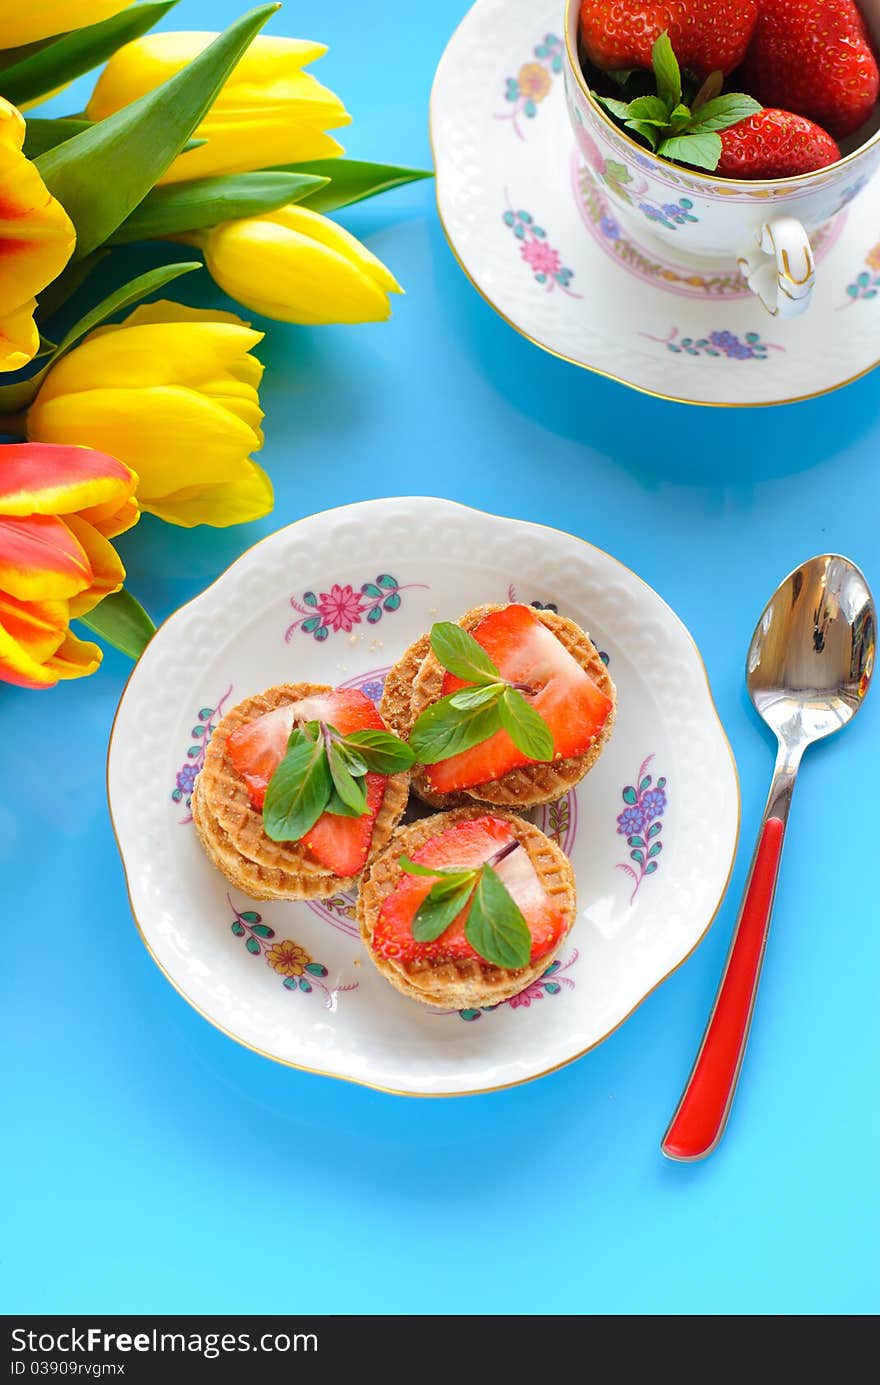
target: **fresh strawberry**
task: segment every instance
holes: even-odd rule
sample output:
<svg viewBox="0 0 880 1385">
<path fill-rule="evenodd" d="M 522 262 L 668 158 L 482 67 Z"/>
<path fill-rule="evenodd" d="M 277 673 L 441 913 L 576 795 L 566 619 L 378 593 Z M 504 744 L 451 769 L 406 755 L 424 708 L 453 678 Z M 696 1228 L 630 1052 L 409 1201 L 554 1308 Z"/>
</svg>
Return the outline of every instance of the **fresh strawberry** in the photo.
<svg viewBox="0 0 880 1385">
<path fill-rule="evenodd" d="M 421 959 L 439 962 L 450 959 L 472 958 L 478 956 L 465 937 L 464 928 L 468 910 L 467 906 L 438 939 L 427 943 L 418 943 L 412 936 L 412 924 L 419 907 L 439 877 L 426 877 L 403 874 L 395 888 L 384 900 L 374 931 L 373 945 L 377 953 L 386 959 L 407 962 Z M 412 859 L 419 864 L 444 870 L 472 868 L 481 865 L 514 839 L 508 822 L 488 815 L 457 824 L 445 830 L 414 852 Z M 531 961 L 536 960 L 550 951 L 560 937 L 565 921 L 544 891 L 524 848 L 518 848 L 496 865 L 497 873 L 524 916 L 532 938 Z"/>
<path fill-rule="evenodd" d="M 763 179 L 795 176 L 828 166 L 840 158 L 840 151 L 834 139 L 823 129 L 804 117 L 784 110 L 766 109 L 720 132 L 722 152 L 717 168 L 719 175 L 744 179 Z"/>
<path fill-rule="evenodd" d="M 232 764 L 247 785 L 250 802 L 261 811 L 270 778 L 283 758 L 294 722 L 320 721 L 329 724 L 344 735 L 363 729 L 386 729 L 372 701 L 357 689 L 341 689 L 330 693 L 311 696 L 278 708 L 239 728 L 228 737 L 227 746 Z M 367 859 L 375 819 L 384 798 L 386 776 L 369 772 L 365 779 L 368 811 L 358 819 L 325 813 L 301 840 L 316 859 L 341 878 L 357 875 Z"/>
<path fill-rule="evenodd" d="M 839 139 L 858 129 L 870 115 L 880 92 L 880 72 L 864 20 L 853 0 L 759 0 L 758 19 L 740 76 L 745 88 L 767 107 L 783 107 L 814 120 Z"/>
<path fill-rule="evenodd" d="M 612 0 L 582 0 L 580 11 L 580 34 L 585 51 L 591 62 L 603 70 L 652 67 L 652 46 L 661 33 L 668 32 L 672 47 L 680 64 L 701 79 L 718 70 L 728 73 L 742 61 L 757 18 L 758 0 L 668 0 L 664 3 Z"/>
<path fill-rule="evenodd" d="M 504 679 L 532 690 L 526 697 L 549 725 L 554 741 L 554 758 L 561 759 L 584 754 L 604 726 L 612 706 L 611 700 L 602 692 L 530 606 L 510 605 L 487 616 L 470 632 L 492 659 Z M 513 768 L 533 763 L 513 742 L 506 731 L 499 731 L 483 743 L 426 769 L 431 787 L 442 794 L 496 780 Z M 443 696 L 467 686 L 463 681 L 447 673 L 442 686 Z"/>
<path fill-rule="evenodd" d="M 355 876 L 363 869 L 370 849 L 374 823 L 384 797 L 386 777 L 375 773 L 368 773 L 365 778 L 367 813 L 357 819 L 324 812 L 313 828 L 301 839 L 316 859 L 341 878 Z"/>
</svg>

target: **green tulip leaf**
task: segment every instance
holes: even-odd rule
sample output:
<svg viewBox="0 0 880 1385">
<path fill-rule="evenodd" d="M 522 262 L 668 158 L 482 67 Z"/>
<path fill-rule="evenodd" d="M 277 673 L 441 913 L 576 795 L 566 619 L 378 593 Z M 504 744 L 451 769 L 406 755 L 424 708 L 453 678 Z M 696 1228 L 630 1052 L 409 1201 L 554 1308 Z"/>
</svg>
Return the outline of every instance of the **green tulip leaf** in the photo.
<svg viewBox="0 0 880 1385">
<path fill-rule="evenodd" d="M 99 249 L 88 256 L 67 266 L 64 271 L 43 290 L 40 294 L 34 316 L 37 323 L 42 324 L 51 318 L 80 288 L 100 261 L 110 253 L 107 249 Z"/>
<path fill-rule="evenodd" d="M 3 96 L 17 106 L 44 96 L 103 63 L 120 47 L 144 34 L 176 4 L 178 0 L 147 0 L 139 5 L 132 6 L 102 22 L 62 34 L 36 51 L 30 49 L 5 69 L 2 80 Z"/>
<path fill-rule="evenodd" d="M 65 117 L 56 119 L 42 118 L 33 118 L 27 120 L 23 151 L 26 156 L 32 160 L 88 129 L 92 127 L 93 122 L 81 117 Z M 0 78 L 0 87 L 2 87 L 2 78 Z"/>
<path fill-rule="evenodd" d="M 343 158 L 337 158 L 283 166 L 283 171 L 318 175 L 329 180 L 328 185 L 315 189 L 301 200 L 301 204 L 319 213 L 328 213 L 399 186 L 433 176 L 433 171 Z"/>
<path fill-rule="evenodd" d="M 135 660 L 140 656 L 154 633 L 156 628 L 150 616 L 131 593 L 124 588 L 106 597 L 87 615 L 78 617 L 79 621 L 100 638 Z"/>
<path fill-rule="evenodd" d="M 238 19 L 183 69 L 144 96 L 40 156 L 35 163 L 49 190 L 59 199 L 73 221 L 77 234 L 76 258 L 82 258 L 106 240 L 144 198 L 192 135 L 235 65 L 268 18 L 279 8 L 277 3 L 257 7 Z"/>
<path fill-rule="evenodd" d="M 328 179 L 305 174 L 261 171 L 209 178 L 154 188 L 111 236 L 110 243 L 117 244 L 177 234 L 210 226 L 229 220 L 258 215 L 301 200 L 322 187 Z"/>
</svg>

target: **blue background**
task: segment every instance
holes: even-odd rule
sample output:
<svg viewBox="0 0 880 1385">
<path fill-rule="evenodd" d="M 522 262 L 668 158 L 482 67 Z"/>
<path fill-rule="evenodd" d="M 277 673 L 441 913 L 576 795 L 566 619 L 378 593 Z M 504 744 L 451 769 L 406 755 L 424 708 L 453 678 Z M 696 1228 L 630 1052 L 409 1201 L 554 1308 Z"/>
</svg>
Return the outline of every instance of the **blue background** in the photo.
<svg viewBox="0 0 880 1385">
<path fill-rule="evenodd" d="M 264 323 L 266 443 L 261 459 L 274 477 L 278 503 L 269 520 L 235 529 L 179 531 L 147 518 L 121 544 L 132 586 L 159 619 L 199 591 L 245 548 L 275 527 L 331 505 L 398 493 L 427 492 L 575 531 L 637 570 L 681 615 L 700 645 L 740 769 L 743 794 L 742 848 L 725 906 L 699 951 L 605 1044 L 577 1064 L 529 1086 L 473 1099 L 413 1102 L 278 1067 L 227 1040 L 187 1007 L 153 966 L 134 929 L 106 809 L 104 781 L 107 734 L 130 665 L 112 652 L 97 676 L 43 695 L 0 687 L 0 865 L 4 911 L 5 1108 L 11 1115 L 3 1276 L 6 1311 L 417 1311 L 799 1313 L 877 1311 L 878 981 L 880 953 L 876 832 L 879 693 L 850 730 L 808 755 L 797 791 L 770 945 L 744 1075 L 726 1138 L 711 1160 L 691 1167 L 666 1163 L 657 1146 L 695 1051 L 722 964 L 772 764 L 772 746 L 744 698 L 744 649 L 761 606 L 783 574 L 811 553 L 835 548 L 855 558 L 879 587 L 880 375 L 813 402 L 772 410 L 703 411 L 647 399 L 546 356 L 506 327 L 464 280 L 442 236 L 429 181 L 354 209 L 343 218 L 393 269 L 407 290 L 388 325 L 314 330 Z M 333 48 L 316 73 L 343 95 L 356 120 L 343 137 L 352 156 L 428 164 L 427 99 L 435 63 L 464 8 L 460 0 L 328 5 L 302 0 L 268 27 L 326 40 Z M 184 0 L 165 27 L 217 27 L 239 12 L 237 0 Z M 192 276 L 176 297 L 221 304 L 206 276 Z M 113 275 L 157 261 L 152 250 L 135 252 Z M 53 104 L 75 110 L 85 82 Z"/>
</svg>

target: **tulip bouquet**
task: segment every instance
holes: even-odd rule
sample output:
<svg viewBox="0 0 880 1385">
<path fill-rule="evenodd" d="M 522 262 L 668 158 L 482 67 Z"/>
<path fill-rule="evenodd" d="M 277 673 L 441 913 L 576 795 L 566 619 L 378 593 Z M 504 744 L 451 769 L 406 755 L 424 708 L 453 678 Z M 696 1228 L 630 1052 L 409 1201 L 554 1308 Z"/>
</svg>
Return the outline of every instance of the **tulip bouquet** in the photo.
<svg viewBox="0 0 880 1385">
<path fill-rule="evenodd" d="M 35 689 L 95 671 L 101 647 L 72 633 L 72 619 L 136 658 L 152 632 L 152 622 L 124 585 L 126 573 L 112 541 L 147 512 L 178 526 L 234 524 L 264 516 L 274 504 L 271 480 L 251 455 L 263 444 L 258 390 L 263 368 L 253 351 L 264 335 L 233 313 L 195 309 L 170 300 L 143 302 L 181 275 L 205 267 L 228 296 L 266 317 L 307 325 L 379 321 L 390 316 L 390 294 L 402 291 L 389 269 L 329 215 L 344 206 L 427 174 L 417 169 L 349 160 L 332 133 L 351 121 L 342 101 L 305 69 L 326 51 L 319 43 L 258 33 L 279 5 L 268 3 L 242 16 L 221 34 L 149 32 L 178 0 L 28 0 L 0 11 L 0 434 L 14 440 L 0 446 L 0 680 Z M 147 239 L 183 245 L 185 258 L 142 274 L 101 299 L 62 334 L 55 330 L 56 315 L 117 247 Z M 56 120 L 30 114 L 39 102 L 105 63 L 83 112 Z"/>
</svg>

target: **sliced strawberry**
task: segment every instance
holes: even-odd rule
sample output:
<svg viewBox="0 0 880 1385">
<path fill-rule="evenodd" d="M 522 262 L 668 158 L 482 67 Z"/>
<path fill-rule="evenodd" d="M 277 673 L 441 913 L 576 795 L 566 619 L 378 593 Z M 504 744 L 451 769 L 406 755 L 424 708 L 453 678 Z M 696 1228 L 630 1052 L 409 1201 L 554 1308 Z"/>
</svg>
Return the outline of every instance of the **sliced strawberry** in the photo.
<svg viewBox="0 0 880 1385">
<path fill-rule="evenodd" d="M 386 776 L 368 772 L 365 781 L 367 800 L 367 812 L 359 818 L 353 818 L 324 813 L 310 831 L 301 840 L 315 858 L 338 876 L 347 877 L 359 874 L 366 861 L 372 837 L 374 823 L 384 797 Z"/>
<path fill-rule="evenodd" d="M 246 783 L 250 800 L 256 809 L 261 810 L 269 780 L 284 756 L 293 725 L 315 720 L 329 724 L 344 735 L 363 729 L 386 729 L 374 704 L 358 689 L 341 689 L 330 693 L 311 696 L 278 708 L 237 729 L 228 739 L 227 744 L 232 765 Z M 367 812 L 357 819 L 324 813 L 302 841 L 316 859 L 341 878 L 359 874 L 368 855 L 375 820 L 384 797 L 387 776 L 371 773 L 366 776 Z"/>
<path fill-rule="evenodd" d="M 510 605 L 487 616 L 470 632 L 492 659 L 505 680 L 536 690 L 526 697 L 546 721 L 553 735 L 555 760 L 583 754 L 599 734 L 612 708 L 612 703 L 532 609 L 522 605 Z M 513 768 L 533 763 L 514 743 L 505 731 L 498 732 L 482 744 L 440 763 L 427 767 L 427 777 L 433 790 L 445 793 L 496 780 Z M 468 685 L 447 672 L 441 690 L 444 696 Z"/>
<path fill-rule="evenodd" d="M 444 961 L 478 956 L 467 940 L 464 929 L 468 911 L 467 905 L 440 937 L 430 943 L 419 943 L 412 937 L 412 924 L 419 907 L 437 879 L 404 874 L 394 890 L 386 897 L 374 929 L 373 946 L 381 957 L 406 963 L 418 960 Z M 473 820 L 461 822 L 441 832 L 412 854 L 412 859 L 420 864 L 448 870 L 473 868 L 482 864 L 515 839 L 509 824 L 501 819 L 488 815 Z M 497 864 L 497 873 L 522 912 L 532 937 L 531 961 L 535 961 L 548 953 L 558 940 L 566 922 L 543 889 L 525 849 L 520 847 Z"/>
</svg>

